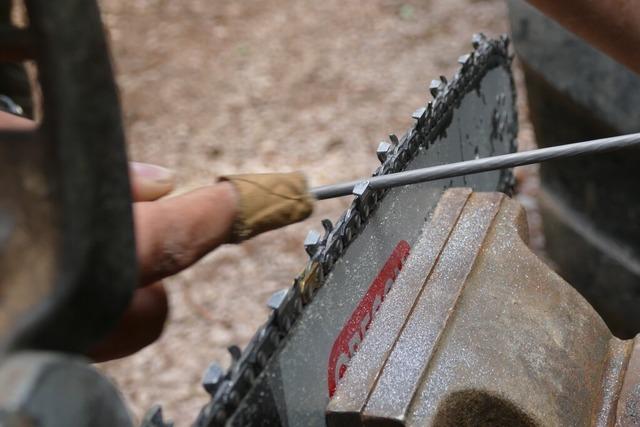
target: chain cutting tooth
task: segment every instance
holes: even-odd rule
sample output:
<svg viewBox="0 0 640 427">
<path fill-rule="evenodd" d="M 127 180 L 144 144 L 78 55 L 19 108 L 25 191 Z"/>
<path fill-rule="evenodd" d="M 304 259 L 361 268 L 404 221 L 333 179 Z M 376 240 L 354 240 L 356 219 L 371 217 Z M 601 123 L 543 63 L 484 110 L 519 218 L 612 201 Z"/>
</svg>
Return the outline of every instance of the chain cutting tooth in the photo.
<svg viewBox="0 0 640 427">
<path fill-rule="evenodd" d="M 389 138 L 392 144 L 392 145 L 397 146 L 399 144 L 399 140 L 397 136 L 397 135 L 392 133 L 392 134 L 389 135 Z"/>
<path fill-rule="evenodd" d="M 363 181 L 354 186 L 352 193 L 356 196 L 356 205 L 359 212 L 360 212 L 361 218 L 363 220 L 368 218 L 371 211 L 369 204 L 371 192 L 371 187 L 369 181 Z"/>
<path fill-rule="evenodd" d="M 378 146 L 377 151 L 376 149 L 376 154 L 378 158 L 381 163 L 384 163 L 388 157 L 388 156 L 392 149 L 392 145 L 384 141 L 381 141 Z"/>
<path fill-rule="evenodd" d="M 269 298 L 267 302 L 267 306 L 273 310 L 279 309 L 283 302 L 286 298 L 290 288 L 285 288 L 280 290 L 273 293 Z"/>
<path fill-rule="evenodd" d="M 320 234 L 314 230 L 310 230 L 307 235 L 304 241 L 304 246 L 305 250 L 310 257 L 315 256 L 318 252 L 322 239 Z"/>
<path fill-rule="evenodd" d="M 221 382 L 224 377 L 224 370 L 219 364 L 214 362 L 209 365 L 203 374 L 202 383 L 203 388 L 212 396 L 214 396 Z"/>
<path fill-rule="evenodd" d="M 471 55 L 470 54 L 466 54 L 461 56 L 460 56 L 457 61 L 459 65 L 467 65 L 468 62 L 471 57 Z"/>
<path fill-rule="evenodd" d="M 474 49 L 478 49 L 481 44 L 486 40 L 486 36 L 482 33 L 477 33 L 472 36 L 472 45 Z"/>
<path fill-rule="evenodd" d="M 437 96 L 440 91 L 442 85 L 442 81 L 438 79 L 433 79 L 435 80 L 432 80 L 429 86 L 429 90 L 431 94 L 434 98 Z"/>
<path fill-rule="evenodd" d="M 353 194 L 359 197 L 363 197 L 366 193 L 370 188 L 370 186 L 369 181 L 362 181 L 354 186 L 353 190 Z"/>
<path fill-rule="evenodd" d="M 425 106 L 414 111 L 412 115 L 412 118 L 416 120 L 419 120 L 423 118 L 425 114 L 427 109 L 426 110 Z"/>
</svg>

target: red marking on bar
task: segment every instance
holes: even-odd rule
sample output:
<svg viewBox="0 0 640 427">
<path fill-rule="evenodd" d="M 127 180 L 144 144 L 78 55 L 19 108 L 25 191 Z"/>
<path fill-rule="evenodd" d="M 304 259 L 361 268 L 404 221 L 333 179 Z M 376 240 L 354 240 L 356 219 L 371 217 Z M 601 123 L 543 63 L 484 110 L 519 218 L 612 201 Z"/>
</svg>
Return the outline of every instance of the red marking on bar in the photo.
<svg viewBox="0 0 640 427">
<path fill-rule="evenodd" d="M 357 350 L 383 300 L 395 281 L 410 251 L 410 245 L 402 239 L 397 245 L 374 280 L 334 342 L 329 358 L 328 371 L 328 383 L 329 397 L 333 396 L 338 382 L 344 375 L 347 369 L 348 363 Z"/>
</svg>

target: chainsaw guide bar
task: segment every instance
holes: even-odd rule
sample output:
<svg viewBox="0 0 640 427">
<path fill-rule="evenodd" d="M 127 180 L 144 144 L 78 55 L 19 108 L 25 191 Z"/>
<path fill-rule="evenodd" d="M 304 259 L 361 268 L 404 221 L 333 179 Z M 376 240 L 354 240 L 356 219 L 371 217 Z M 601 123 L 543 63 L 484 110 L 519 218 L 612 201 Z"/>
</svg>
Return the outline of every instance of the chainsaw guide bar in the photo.
<svg viewBox="0 0 640 427">
<path fill-rule="evenodd" d="M 464 186 L 475 190 L 511 192 L 514 177 L 509 169 L 453 178 L 386 190 L 373 189 L 364 182 L 353 189 L 354 201 L 334 224 L 328 220 L 323 220 L 324 234 L 310 232 L 305 241 L 305 248 L 311 259 L 291 288 L 275 293 L 268 302 L 273 311 L 243 351 L 234 350 L 232 364 L 225 373 L 218 365 L 212 365 L 205 376 L 205 387 L 213 398 L 202 410 L 193 426 L 200 427 L 231 425 L 258 425 L 325 426 L 325 408 L 338 383 L 348 368 L 348 364 L 400 271 L 403 263 L 443 192 L 446 188 Z M 377 176 L 436 165 L 514 152 L 516 148 L 517 116 L 508 37 L 489 39 L 478 33 L 472 39 L 473 51 L 459 58 L 460 69 L 449 82 L 444 76 L 432 81 L 429 87 L 433 100 L 413 114 L 416 123 L 400 139 L 391 134 L 390 141 L 381 143 L 377 151 L 381 164 L 372 175 Z"/>
</svg>

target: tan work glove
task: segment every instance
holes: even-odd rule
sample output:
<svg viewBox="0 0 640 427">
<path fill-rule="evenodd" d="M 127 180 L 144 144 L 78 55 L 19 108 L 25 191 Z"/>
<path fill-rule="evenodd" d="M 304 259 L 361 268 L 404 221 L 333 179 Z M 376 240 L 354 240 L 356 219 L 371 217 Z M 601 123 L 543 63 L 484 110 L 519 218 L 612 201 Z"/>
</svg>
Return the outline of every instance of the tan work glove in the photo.
<svg viewBox="0 0 640 427">
<path fill-rule="evenodd" d="M 219 181 L 228 181 L 233 184 L 238 194 L 238 211 L 232 230 L 232 242 L 239 242 L 264 232 L 306 219 L 312 212 L 314 199 L 309 193 L 305 176 L 299 172 L 286 173 L 248 174 L 222 176 Z"/>
</svg>

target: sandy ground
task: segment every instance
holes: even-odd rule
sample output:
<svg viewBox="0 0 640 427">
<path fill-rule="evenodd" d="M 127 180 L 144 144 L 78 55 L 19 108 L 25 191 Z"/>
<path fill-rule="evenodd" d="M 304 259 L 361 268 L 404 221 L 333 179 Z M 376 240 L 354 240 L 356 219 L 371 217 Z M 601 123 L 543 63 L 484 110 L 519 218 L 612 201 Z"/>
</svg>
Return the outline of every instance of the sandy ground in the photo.
<svg viewBox="0 0 640 427">
<path fill-rule="evenodd" d="M 101 4 L 112 41 L 118 81 L 123 98 L 131 158 L 176 169 L 181 191 L 212 182 L 218 174 L 245 172 L 304 170 L 316 185 L 368 175 L 377 165 L 375 146 L 391 132 L 402 133 L 411 124 L 410 113 L 426 102 L 428 81 L 441 74 L 450 77 L 457 66 L 456 58 L 469 50 L 473 31 L 494 35 L 507 31 L 506 10 L 501 0 L 370 0 L 366 2 L 343 0 L 303 1 L 101 0 Z M 309 228 L 320 229 L 320 218 L 336 218 L 345 206 L 345 201 L 322 202 L 313 217 L 304 223 L 259 237 L 242 245 L 222 248 L 178 276 L 166 281 L 171 297 L 171 317 L 161 340 L 132 357 L 100 366 L 119 385 L 137 419 L 155 402 L 163 405 L 166 415 L 182 427 L 190 424 L 208 397 L 199 385 L 202 372 L 212 360 L 228 365 L 227 346 L 246 344 L 268 313 L 264 302 L 273 291 L 289 286 L 306 261 L 301 242 Z M 521 142 L 528 146 L 532 138 L 521 96 Z M 527 181 L 528 192 L 535 191 L 535 176 Z M 530 207 L 535 207 L 530 195 L 520 199 Z M 540 223 L 532 216 L 534 228 Z"/>
</svg>

